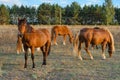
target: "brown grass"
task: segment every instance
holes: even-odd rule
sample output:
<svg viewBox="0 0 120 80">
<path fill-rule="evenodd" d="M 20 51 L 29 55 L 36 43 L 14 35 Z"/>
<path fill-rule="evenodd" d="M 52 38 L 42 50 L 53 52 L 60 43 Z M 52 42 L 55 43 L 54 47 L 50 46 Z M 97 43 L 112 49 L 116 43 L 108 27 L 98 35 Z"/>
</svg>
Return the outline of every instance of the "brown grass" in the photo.
<svg viewBox="0 0 120 80">
<path fill-rule="evenodd" d="M 119 52 L 120 54 L 120 27 L 118 26 L 110 26 L 108 27 L 114 36 L 115 42 L 116 52 L 114 53 L 112 58 L 108 58 L 109 56 L 106 49 L 106 54 L 107 58 L 106 60 L 102 60 L 101 54 L 101 49 L 91 51 L 94 57 L 94 60 L 90 60 L 90 58 L 84 50 L 82 48 L 82 55 L 84 59 L 85 60 L 81 61 L 77 58 L 73 56 L 72 50 L 72 46 L 69 42 L 68 40 L 65 46 L 62 45 L 62 37 L 58 37 L 58 46 L 52 46 L 50 55 L 48 56 L 47 63 L 49 63 L 45 66 L 42 66 L 41 68 L 42 60 L 42 54 L 39 54 L 37 51 L 35 54 L 35 60 L 36 66 L 35 70 L 32 70 L 32 64 L 30 54 L 29 56 L 28 63 L 28 67 L 25 71 L 23 67 L 24 63 L 24 54 L 22 53 L 19 55 L 16 54 L 16 50 L 17 32 L 17 28 L 14 24 L 14 26 L 9 26 L 4 25 L 3 27 L 1 24 L 0 29 L 0 80 L 120 80 L 120 60 L 119 62 L 120 57 Z M 78 26 L 70 26 L 70 27 L 74 33 L 84 27 L 95 27 L 93 26 L 82 26 L 76 25 Z M 37 28 L 41 27 L 42 28 L 48 28 L 50 31 L 52 27 L 53 26 L 45 26 L 41 25 L 41 26 L 38 25 L 33 27 Z M 102 27 L 104 26 L 99 26 Z"/>
</svg>

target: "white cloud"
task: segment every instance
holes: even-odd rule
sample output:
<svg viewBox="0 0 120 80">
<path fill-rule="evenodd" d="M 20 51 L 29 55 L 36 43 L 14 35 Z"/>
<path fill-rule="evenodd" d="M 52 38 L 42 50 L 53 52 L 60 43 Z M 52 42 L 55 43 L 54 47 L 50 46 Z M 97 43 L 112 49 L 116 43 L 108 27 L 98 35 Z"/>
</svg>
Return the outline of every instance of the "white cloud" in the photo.
<svg viewBox="0 0 120 80">
<path fill-rule="evenodd" d="M 60 4 L 63 6 L 66 6 L 68 3 L 68 1 L 66 0 L 60 0 Z"/>
<path fill-rule="evenodd" d="M 101 0 L 85 0 L 86 2 L 81 5 L 83 7 L 85 5 L 90 5 L 99 4 Z"/>
<path fill-rule="evenodd" d="M 39 5 L 35 4 L 31 6 L 35 7 L 37 9 Z"/>
<path fill-rule="evenodd" d="M 45 3 L 43 2 L 47 3 L 51 3 L 55 0 L 41 0 L 42 3 Z"/>
<path fill-rule="evenodd" d="M 0 0 L 0 1 L 2 4 L 11 5 L 15 4 L 19 6 L 21 5 L 21 4 L 20 0 Z"/>
<path fill-rule="evenodd" d="M 87 1 L 86 5 L 97 4 L 101 1 L 99 0 L 85 0 Z"/>
</svg>

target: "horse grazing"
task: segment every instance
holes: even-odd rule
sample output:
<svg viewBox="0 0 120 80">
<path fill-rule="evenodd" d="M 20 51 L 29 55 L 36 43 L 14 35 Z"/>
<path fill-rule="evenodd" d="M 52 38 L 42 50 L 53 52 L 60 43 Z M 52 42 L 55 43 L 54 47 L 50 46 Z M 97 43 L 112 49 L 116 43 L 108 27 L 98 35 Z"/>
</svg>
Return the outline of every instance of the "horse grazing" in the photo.
<svg viewBox="0 0 120 80">
<path fill-rule="evenodd" d="M 51 31 L 51 39 L 54 40 L 54 44 L 57 45 L 56 39 L 58 35 L 63 36 L 64 40 L 63 38 L 63 45 L 67 44 L 65 43 L 66 41 L 66 37 L 68 34 L 70 43 L 74 42 L 73 41 L 73 35 L 69 28 L 66 26 L 54 26 Z"/>
<path fill-rule="evenodd" d="M 31 56 L 33 65 L 32 68 L 35 68 L 34 57 L 34 49 L 36 48 L 40 48 L 43 54 L 43 61 L 42 65 L 46 65 L 46 59 L 49 53 L 50 53 L 51 41 L 51 37 L 49 31 L 46 29 L 41 29 L 43 30 L 39 29 L 35 30 L 34 28 L 27 24 L 27 20 L 25 18 L 23 19 L 18 19 L 18 30 L 22 39 L 23 46 L 25 51 L 25 56 L 24 54 L 25 58 L 25 61 L 24 68 L 27 68 L 27 64 L 28 54 L 28 48 L 30 48 L 31 52 Z"/>
<path fill-rule="evenodd" d="M 112 57 L 112 54 L 114 50 L 115 52 L 114 44 L 114 40 L 113 36 L 109 30 L 104 28 L 84 28 L 80 30 L 81 31 L 77 33 L 75 37 L 74 43 L 73 46 L 74 44 L 74 49 L 72 49 L 76 52 L 77 51 L 78 53 L 78 57 L 82 60 L 81 54 L 80 49 L 81 51 L 81 44 L 84 43 L 85 43 L 85 50 L 89 55 L 92 60 L 93 58 L 93 57 L 91 53 L 88 48 L 89 48 L 89 47 L 91 43 L 92 47 L 96 46 L 100 44 L 101 44 L 102 48 L 102 53 L 103 59 L 106 59 L 105 53 L 104 52 L 107 47 L 108 47 L 108 52 L 110 57 Z"/>
</svg>

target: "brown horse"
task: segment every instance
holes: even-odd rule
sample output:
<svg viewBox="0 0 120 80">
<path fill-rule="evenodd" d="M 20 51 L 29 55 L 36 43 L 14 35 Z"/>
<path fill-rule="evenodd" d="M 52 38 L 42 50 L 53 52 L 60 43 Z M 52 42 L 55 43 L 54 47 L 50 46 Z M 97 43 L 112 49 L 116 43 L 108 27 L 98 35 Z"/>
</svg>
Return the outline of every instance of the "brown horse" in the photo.
<svg viewBox="0 0 120 80">
<path fill-rule="evenodd" d="M 18 19 L 18 28 L 20 35 L 22 39 L 23 47 L 24 45 L 25 55 L 25 61 L 24 68 L 27 68 L 27 64 L 28 52 L 28 48 L 32 49 L 31 50 L 31 56 L 33 65 L 32 68 L 35 68 L 34 57 L 34 49 L 37 48 L 41 48 L 43 55 L 43 61 L 42 65 L 46 65 L 46 59 L 49 53 L 50 53 L 51 41 L 51 37 L 49 31 L 47 29 L 43 29 L 43 31 L 40 29 L 35 30 L 35 29 L 28 25 L 26 19 L 25 18 L 23 19 Z"/>
<path fill-rule="evenodd" d="M 113 36 L 109 30 L 108 29 L 100 28 L 84 28 L 80 30 L 81 31 L 77 33 L 75 37 L 74 43 L 73 46 L 74 44 L 74 49 L 72 49 L 76 52 L 77 50 L 78 54 L 78 57 L 82 60 L 81 54 L 80 49 L 81 51 L 81 44 L 84 43 L 85 43 L 85 49 L 86 51 L 89 55 L 92 60 L 93 58 L 93 57 L 91 53 L 88 48 L 90 45 L 91 43 L 92 47 L 93 47 L 97 45 L 101 44 L 102 48 L 102 53 L 103 59 L 106 59 L 105 53 L 104 52 L 108 45 L 108 52 L 110 57 L 111 57 L 114 50 L 115 50 L 114 45 L 114 40 Z"/>
<path fill-rule="evenodd" d="M 63 36 L 64 40 L 63 41 L 63 45 L 67 44 L 65 43 L 66 41 L 66 37 L 68 34 L 70 43 L 74 42 L 73 41 L 73 35 L 69 28 L 66 26 L 54 26 L 51 31 L 51 39 L 54 40 L 54 44 L 57 45 L 56 39 L 58 35 Z"/>
</svg>

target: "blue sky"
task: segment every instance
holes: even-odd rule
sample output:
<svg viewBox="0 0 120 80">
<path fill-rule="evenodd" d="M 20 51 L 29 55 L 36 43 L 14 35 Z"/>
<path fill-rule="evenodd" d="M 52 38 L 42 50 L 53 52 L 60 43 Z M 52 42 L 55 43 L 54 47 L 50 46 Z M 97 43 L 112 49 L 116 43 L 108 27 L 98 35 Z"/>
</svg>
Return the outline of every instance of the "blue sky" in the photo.
<svg viewBox="0 0 120 80">
<path fill-rule="evenodd" d="M 100 5 L 104 3 L 104 0 L 0 0 L 0 4 L 4 4 L 10 6 L 11 6 L 15 4 L 19 6 L 22 5 L 33 6 L 37 6 L 45 2 L 46 3 L 56 4 L 56 3 L 63 7 L 65 7 L 65 6 L 70 4 L 74 1 L 78 2 L 81 6 L 84 6 L 86 4 L 87 5 L 96 4 Z M 120 0 L 112 0 L 114 6 L 116 7 L 120 7 Z"/>
</svg>

